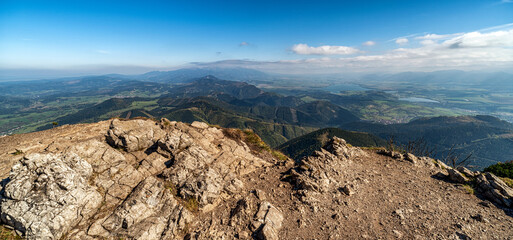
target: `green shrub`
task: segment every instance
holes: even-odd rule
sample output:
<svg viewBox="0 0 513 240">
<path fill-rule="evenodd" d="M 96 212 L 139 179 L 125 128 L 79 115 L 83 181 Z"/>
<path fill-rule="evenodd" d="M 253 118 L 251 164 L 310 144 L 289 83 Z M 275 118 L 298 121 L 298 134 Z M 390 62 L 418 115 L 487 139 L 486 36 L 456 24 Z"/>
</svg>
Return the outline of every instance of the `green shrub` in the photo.
<svg viewBox="0 0 513 240">
<path fill-rule="evenodd" d="M 503 177 L 513 179 L 513 163 L 511 160 L 510 162 L 500 163 L 495 164 L 488 167 L 484 169 L 485 172 L 489 172 L 494 174 L 500 177 Z"/>
</svg>

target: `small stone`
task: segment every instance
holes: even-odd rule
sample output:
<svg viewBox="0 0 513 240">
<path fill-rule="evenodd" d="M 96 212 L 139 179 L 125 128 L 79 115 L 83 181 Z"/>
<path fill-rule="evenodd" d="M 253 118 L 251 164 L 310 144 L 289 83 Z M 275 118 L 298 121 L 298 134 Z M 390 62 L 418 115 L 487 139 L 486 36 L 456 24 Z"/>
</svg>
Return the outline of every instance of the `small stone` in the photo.
<svg viewBox="0 0 513 240">
<path fill-rule="evenodd" d="M 405 155 L 404 153 L 404 158 L 408 161 L 409 161 L 415 164 L 417 161 L 418 160 L 416 156 L 410 153 L 406 153 Z"/>
<path fill-rule="evenodd" d="M 254 192 L 255 195 L 259 200 L 264 201 L 266 200 L 265 192 L 259 189 L 255 189 Z"/>
<path fill-rule="evenodd" d="M 403 160 L 403 155 L 398 152 L 392 152 L 391 155 L 392 158 L 400 160 Z"/>
<path fill-rule="evenodd" d="M 393 212 L 402 220 L 406 219 L 405 218 L 404 214 L 404 210 L 400 209 L 398 209 Z"/>
<path fill-rule="evenodd" d="M 489 208 L 491 205 L 492 204 L 488 201 L 483 201 L 479 202 L 479 204 L 485 207 Z"/>
<path fill-rule="evenodd" d="M 258 238 L 264 240 L 268 239 L 270 240 L 279 239 L 278 234 L 279 230 L 281 229 L 284 218 L 282 214 L 278 209 L 273 206 L 268 202 L 261 202 L 259 209 L 255 216 L 256 221 L 264 225 L 258 226 L 258 224 L 254 225 L 255 229 L 261 229 L 256 234 Z"/>
<path fill-rule="evenodd" d="M 478 221 L 488 223 L 489 221 L 489 220 L 485 218 L 480 214 L 478 214 L 472 217 L 473 218 Z"/>
<path fill-rule="evenodd" d="M 345 194 L 349 196 L 353 195 L 355 193 L 354 188 L 354 187 L 347 185 L 342 188 L 342 189 Z"/>
<path fill-rule="evenodd" d="M 239 238 L 244 239 L 248 239 L 249 237 L 249 233 L 247 231 L 243 231 L 239 233 Z"/>
<path fill-rule="evenodd" d="M 394 235 L 398 238 L 402 238 L 403 234 L 399 231 L 397 230 L 393 230 Z"/>
</svg>

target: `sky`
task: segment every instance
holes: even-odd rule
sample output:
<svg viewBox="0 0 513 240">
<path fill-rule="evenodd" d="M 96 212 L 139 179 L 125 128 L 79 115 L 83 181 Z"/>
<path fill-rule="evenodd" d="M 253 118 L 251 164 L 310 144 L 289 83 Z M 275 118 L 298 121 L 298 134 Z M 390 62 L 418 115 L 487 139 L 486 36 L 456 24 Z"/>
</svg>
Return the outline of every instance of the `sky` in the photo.
<svg viewBox="0 0 513 240">
<path fill-rule="evenodd" d="M 280 73 L 318 73 L 399 71 L 430 71 L 448 69 L 495 71 L 513 69 L 513 0 L 436 0 L 378 1 L 367 0 L 351 1 L 265 1 L 193 1 L 144 1 L 88 0 L 52 1 L 0 0 L 0 74 L 22 75 L 30 72 L 44 74 L 71 73 L 140 73 L 151 70 L 165 70 L 183 67 L 245 67 Z"/>
</svg>

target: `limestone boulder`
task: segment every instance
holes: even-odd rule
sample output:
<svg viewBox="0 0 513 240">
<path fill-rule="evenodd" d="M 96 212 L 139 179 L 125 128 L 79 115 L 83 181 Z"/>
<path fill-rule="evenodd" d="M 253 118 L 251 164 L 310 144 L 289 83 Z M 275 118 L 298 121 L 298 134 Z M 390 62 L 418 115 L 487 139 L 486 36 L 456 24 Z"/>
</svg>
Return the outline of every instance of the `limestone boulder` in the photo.
<svg viewBox="0 0 513 240">
<path fill-rule="evenodd" d="M 478 191 L 491 201 L 504 206 L 509 207 L 513 207 L 513 189 L 507 185 L 499 178 L 491 173 L 485 173 L 477 176 L 476 180 L 477 182 Z"/>
<path fill-rule="evenodd" d="M 314 152 L 311 156 L 301 159 L 295 168 L 290 170 L 290 179 L 297 189 L 307 190 L 311 190 L 319 192 L 327 192 L 339 188 L 343 186 L 341 172 L 342 169 L 350 165 L 353 159 L 368 156 L 365 152 L 359 148 L 348 146 L 344 140 L 336 137 L 334 137 L 319 151 Z"/>
<path fill-rule="evenodd" d="M 463 174 L 457 170 L 455 169 L 448 169 L 449 176 L 448 174 L 448 176 L 450 180 L 458 183 L 466 183 L 469 179 Z"/>
<path fill-rule="evenodd" d="M 255 213 L 255 218 L 252 223 L 253 228 L 256 229 L 256 235 L 259 239 L 266 240 L 276 240 L 280 239 L 279 236 L 279 231 L 282 227 L 282 223 L 284 219 L 284 217 L 280 210 L 275 207 L 269 202 L 262 202 L 256 214 Z"/>
<path fill-rule="evenodd" d="M 151 120 L 146 120 L 140 119 L 128 121 L 122 121 L 115 118 L 111 123 L 108 132 L 106 136 L 108 143 L 115 147 L 121 148 L 128 152 L 131 152 L 141 150 L 148 148 L 157 142 L 157 140 L 163 137 L 165 133 L 157 123 Z"/>
<path fill-rule="evenodd" d="M 82 219 L 90 217 L 95 212 L 102 201 L 102 197 L 88 182 L 92 174 L 92 169 L 90 164 L 75 154 L 62 155 L 48 154 L 32 154 L 26 156 L 17 164 L 13 167 L 9 177 L 10 181 L 6 185 L 2 193 L 2 198 L 0 204 L 2 222 L 11 226 L 25 235 L 26 239 L 59 239 Z"/>
</svg>

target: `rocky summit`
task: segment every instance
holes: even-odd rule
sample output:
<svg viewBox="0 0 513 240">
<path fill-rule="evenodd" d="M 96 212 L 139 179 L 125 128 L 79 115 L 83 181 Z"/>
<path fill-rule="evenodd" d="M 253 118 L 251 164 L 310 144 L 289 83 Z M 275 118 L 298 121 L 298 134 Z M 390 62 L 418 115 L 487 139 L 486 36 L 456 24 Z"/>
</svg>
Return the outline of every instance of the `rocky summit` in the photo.
<svg viewBox="0 0 513 240">
<path fill-rule="evenodd" d="M 282 156 L 262 145 L 258 138 L 240 130 L 219 128 L 199 122 L 189 124 L 163 119 L 159 121 L 144 119 L 124 120 L 115 119 L 91 124 L 68 125 L 41 132 L 0 137 L 0 176 L 2 180 L 0 195 L 0 217 L 3 227 L 27 239 L 397 239 L 513 239 L 513 190 L 499 178 L 489 173 L 473 172 L 465 168 L 453 169 L 437 160 L 401 153 L 352 147 L 342 139 L 334 137 L 320 150 L 295 162 Z"/>
</svg>

